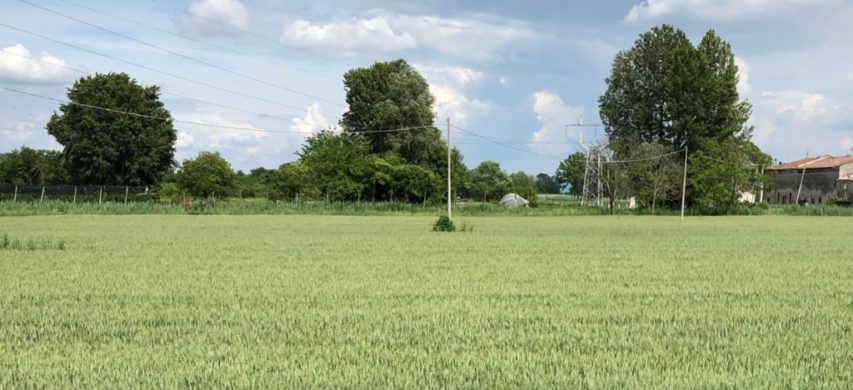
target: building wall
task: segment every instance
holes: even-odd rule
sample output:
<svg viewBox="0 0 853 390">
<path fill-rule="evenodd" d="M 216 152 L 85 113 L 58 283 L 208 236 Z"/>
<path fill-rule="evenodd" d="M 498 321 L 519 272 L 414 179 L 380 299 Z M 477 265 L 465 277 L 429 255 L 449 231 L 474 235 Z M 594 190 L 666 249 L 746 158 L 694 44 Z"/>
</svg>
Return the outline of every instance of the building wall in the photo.
<svg viewBox="0 0 853 390">
<path fill-rule="evenodd" d="M 839 170 L 839 179 L 853 179 L 853 163 L 849 163 L 851 164 L 842 165 Z"/>
<path fill-rule="evenodd" d="M 807 169 L 803 180 L 802 190 L 800 194 L 799 203 L 809 202 L 811 204 L 826 204 L 829 198 L 836 192 L 839 175 L 839 170 L 834 168 L 832 169 L 810 170 Z M 777 172 L 775 179 L 769 190 L 765 192 L 765 199 L 772 204 L 797 204 L 797 194 L 802 174 L 802 170 L 789 170 Z"/>
</svg>

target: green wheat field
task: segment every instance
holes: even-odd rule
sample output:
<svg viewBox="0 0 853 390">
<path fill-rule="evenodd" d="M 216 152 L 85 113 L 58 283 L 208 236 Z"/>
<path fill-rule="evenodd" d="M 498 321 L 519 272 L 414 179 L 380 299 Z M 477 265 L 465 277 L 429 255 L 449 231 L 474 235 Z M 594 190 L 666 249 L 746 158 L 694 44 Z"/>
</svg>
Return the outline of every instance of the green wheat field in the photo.
<svg viewBox="0 0 853 390">
<path fill-rule="evenodd" d="M 473 232 L 430 233 L 435 216 L 221 216 L 143 215 L 139 216 L 53 216 L 0 218 L 0 232 L 24 244 L 0 249 L 0 388 L 33 387 L 122 388 L 153 387 L 302 387 L 668 388 L 739 387 L 766 388 L 851 388 L 853 376 L 853 220 L 841 217 L 750 217 L 688 218 L 683 224 L 675 217 L 461 217 Z"/>
</svg>

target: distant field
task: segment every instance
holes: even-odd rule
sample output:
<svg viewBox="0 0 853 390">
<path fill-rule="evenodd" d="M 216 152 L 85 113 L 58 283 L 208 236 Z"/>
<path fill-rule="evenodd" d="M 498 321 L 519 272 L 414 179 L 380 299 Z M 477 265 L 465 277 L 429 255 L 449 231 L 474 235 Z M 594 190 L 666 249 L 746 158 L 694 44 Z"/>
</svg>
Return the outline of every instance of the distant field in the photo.
<svg viewBox="0 0 853 390">
<path fill-rule="evenodd" d="M 450 387 L 663 388 L 740 387 L 849 388 L 853 382 L 853 222 L 850 218 L 758 217 L 690 218 L 683 224 L 673 217 L 469 217 L 460 219 L 474 226 L 473 233 L 429 233 L 434 217 L 250 216 L 141 215 L 137 216 L 56 216 L 0 218 L 0 231 L 17 240 L 64 244 L 64 251 L 48 245 L 34 249 L 0 250 L 0 388 L 31 387 L 133 388 L 138 387 Z"/>
</svg>

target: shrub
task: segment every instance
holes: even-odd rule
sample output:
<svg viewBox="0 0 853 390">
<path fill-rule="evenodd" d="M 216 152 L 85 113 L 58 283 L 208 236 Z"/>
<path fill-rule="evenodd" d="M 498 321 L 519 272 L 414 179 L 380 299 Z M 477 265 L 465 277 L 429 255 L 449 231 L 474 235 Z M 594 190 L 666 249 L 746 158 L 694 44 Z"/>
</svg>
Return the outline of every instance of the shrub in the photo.
<svg viewBox="0 0 853 390">
<path fill-rule="evenodd" d="M 433 227 L 433 231 L 438 232 L 453 232 L 456 230 L 452 220 L 446 216 L 440 216 L 436 222 Z"/>
</svg>

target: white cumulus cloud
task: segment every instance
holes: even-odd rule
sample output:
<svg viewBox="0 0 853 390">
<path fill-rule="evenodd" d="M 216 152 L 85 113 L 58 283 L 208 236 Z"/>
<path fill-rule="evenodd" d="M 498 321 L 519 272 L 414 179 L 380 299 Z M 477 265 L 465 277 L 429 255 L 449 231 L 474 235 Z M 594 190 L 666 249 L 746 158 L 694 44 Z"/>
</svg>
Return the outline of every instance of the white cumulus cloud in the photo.
<svg viewBox="0 0 853 390">
<path fill-rule="evenodd" d="M 297 132 L 301 135 L 310 136 L 310 135 L 322 130 L 328 129 L 332 126 L 329 120 L 322 114 L 319 103 L 314 103 L 307 108 L 305 116 L 302 118 L 297 118 L 293 119 L 293 122 L 290 127 L 290 131 Z"/>
<path fill-rule="evenodd" d="M 384 11 L 374 11 L 365 17 L 319 22 L 301 19 L 283 26 L 281 38 L 282 42 L 293 46 L 318 49 L 338 55 L 352 56 L 364 52 L 390 52 L 411 49 L 428 50 L 440 54 L 480 60 L 489 60 L 500 56 L 512 46 L 536 36 L 533 30 L 523 23 L 507 20 L 494 20 L 475 15 L 464 18 L 446 18 L 437 16 L 396 14 Z"/>
<path fill-rule="evenodd" d="M 735 57 L 735 62 L 738 68 L 738 72 L 739 78 L 737 86 L 737 89 L 741 99 L 745 99 L 750 90 L 749 78 L 750 76 L 750 67 L 747 62 L 743 59 L 739 57 Z"/>
<path fill-rule="evenodd" d="M 248 29 L 250 22 L 250 16 L 247 7 L 239 0 L 195 0 L 189 6 L 189 12 L 191 15 L 185 22 L 186 28 L 190 29 L 193 33 L 203 35 L 227 32 L 227 26 L 242 30 Z"/>
<path fill-rule="evenodd" d="M 433 66 L 418 64 L 412 64 L 424 78 L 431 83 L 435 83 L 449 85 L 453 85 L 462 87 L 478 81 L 483 78 L 483 72 L 471 68 L 456 66 Z"/>
<path fill-rule="evenodd" d="M 0 52 L 0 77 L 21 81 L 34 82 L 61 82 L 69 80 L 72 76 L 69 70 L 62 68 L 67 63 L 43 50 L 38 56 L 32 54 L 26 47 L 20 44 L 3 48 Z M 40 62 L 25 57 L 37 58 Z"/>
<path fill-rule="evenodd" d="M 650 20 L 655 20 L 674 15 L 688 16 L 703 20 L 722 21 L 730 21 L 765 16 L 773 14 L 795 12 L 795 9 L 805 7 L 818 7 L 824 4 L 834 3 L 838 0 L 646 0 L 634 5 L 624 18 L 624 22 L 633 23 Z"/>
<path fill-rule="evenodd" d="M 185 131 L 179 131 L 177 135 L 175 146 L 176 148 L 180 149 L 188 147 L 192 145 L 194 141 L 194 137 L 189 133 Z"/>
<path fill-rule="evenodd" d="M 818 115 L 825 115 L 834 109 L 834 105 L 822 94 L 803 91 L 792 90 L 790 91 L 782 91 L 762 92 L 761 95 L 762 100 L 761 104 L 773 110 L 775 114 L 782 115 L 787 114 L 798 120 L 807 121 Z"/>
<path fill-rule="evenodd" d="M 431 84 L 430 91 L 435 99 L 434 111 L 439 123 L 448 118 L 456 125 L 464 126 L 472 116 L 488 111 L 490 107 L 489 103 L 476 99 L 467 97 L 462 91 L 451 87 Z"/>
<path fill-rule="evenodd" d="M 304 47 L 316 47 L 334 50 L 349 56 L 354 55 L 363 50 L 383 52 L 415 48 L 417 44 L 414 38 L 408 33 L 392 26 L 386 16 L 377 16 L 368 19 L 350 19 L 327 24 L 315 24 L 306 20 L 298 20 L 284 27 L 282 34 L 281 41 L 288 44 Z"/>
<path fill-rule="evenodd" d="M 538 131 L 534 132 L 531 139 L 534 143 L 533 148 L 540 152 L 546 152 L 550 153 L 565 152 L 565 145 L 546 144 L 549 142 L 559 142 L 564 140 L 565 135 L 561 132 L 565 125 L 578 122 L 584 111 L 582 107 L 572 106 L 565 104 L 561 97 L 554 93 L 546 91 L 540 91 L 533 94 L 534 100 L 532 108 L 542 126 Z"/>
</svg>

